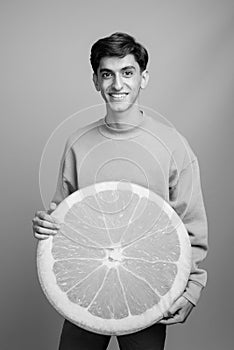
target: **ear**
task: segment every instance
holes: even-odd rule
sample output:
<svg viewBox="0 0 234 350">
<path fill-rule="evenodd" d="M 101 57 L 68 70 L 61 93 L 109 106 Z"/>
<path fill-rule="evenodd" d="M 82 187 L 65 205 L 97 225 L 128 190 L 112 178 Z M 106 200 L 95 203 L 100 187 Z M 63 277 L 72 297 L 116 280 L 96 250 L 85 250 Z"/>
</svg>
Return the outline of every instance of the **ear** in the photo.
<svg viewBox="0 0 234 350">
<path fill-rule="evenodd" d="M 96 73 L 93 73 L 93 80 L 95 87 L 97 91 L 100 91 L 100 88 L 97 75 Z"/>
<path fill-rule="evenodd" d="M 146 70 L 142 72 L 141 75 L 141 89 L 143 89 L 147 86 L 149 79 L 149 72 Z"/>
</svg>

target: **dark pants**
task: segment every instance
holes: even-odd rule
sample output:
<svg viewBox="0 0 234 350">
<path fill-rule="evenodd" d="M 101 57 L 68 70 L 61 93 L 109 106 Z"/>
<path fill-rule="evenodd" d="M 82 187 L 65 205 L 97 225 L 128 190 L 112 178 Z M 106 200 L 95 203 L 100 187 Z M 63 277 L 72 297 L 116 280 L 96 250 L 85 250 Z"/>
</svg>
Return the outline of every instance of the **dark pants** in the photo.
<svg viewBox="0 0 234 350">
<path fill-rule="evenodd" d="M 108 346 L 110 340 L 110 336 L 93 333 L 83 329 L 65 320 L 63 327 L 60 341 L 59 350 L 106 350 Z M 162 324 L 156 324 L 138 332 L 126 335 L 118 336 L 117 338 L 120 350 L 163 350 L 165 341 L 166 333 L 166 326 Z"/>
</svg>

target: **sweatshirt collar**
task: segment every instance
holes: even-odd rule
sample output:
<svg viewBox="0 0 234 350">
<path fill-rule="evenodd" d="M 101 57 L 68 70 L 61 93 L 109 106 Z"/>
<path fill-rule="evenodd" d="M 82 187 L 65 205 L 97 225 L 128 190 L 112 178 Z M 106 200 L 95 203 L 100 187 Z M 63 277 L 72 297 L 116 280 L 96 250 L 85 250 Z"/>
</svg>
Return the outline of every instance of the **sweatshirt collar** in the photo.
<svg viewBox="0 0 234 350">
<path fill-rule="evenodd" d="M 141 111 L 142 117 L 138 125 L 129 125 L 129 127 L 122 129 L 117 128 L 112 124 L 107 124 L 106 122 L 106 118 L 102 118 L 100 121 L 99 132 L 104 136 L 108 138 L 117 139 L 130 139 L 135 137 L 140 133 L 142 128 L 144 128 L 146 121 L 146 116 L 144 112 L 145 111 Z"/>
</svg>

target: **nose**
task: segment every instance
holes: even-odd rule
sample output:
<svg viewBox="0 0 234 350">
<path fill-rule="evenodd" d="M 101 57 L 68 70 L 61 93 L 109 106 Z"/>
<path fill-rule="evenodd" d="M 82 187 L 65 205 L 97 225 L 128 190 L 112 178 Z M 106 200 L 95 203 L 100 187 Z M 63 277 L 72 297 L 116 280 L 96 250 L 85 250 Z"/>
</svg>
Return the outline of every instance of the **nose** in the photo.
<svg viewBox="0 0 234 350">
<path fill-rule="evenodd" d="M 113 88 L 118 91 L 122 89 L 123 83 L 122 79 L 120 75 L 116 74 L 113 81 Z"/>
</svg>

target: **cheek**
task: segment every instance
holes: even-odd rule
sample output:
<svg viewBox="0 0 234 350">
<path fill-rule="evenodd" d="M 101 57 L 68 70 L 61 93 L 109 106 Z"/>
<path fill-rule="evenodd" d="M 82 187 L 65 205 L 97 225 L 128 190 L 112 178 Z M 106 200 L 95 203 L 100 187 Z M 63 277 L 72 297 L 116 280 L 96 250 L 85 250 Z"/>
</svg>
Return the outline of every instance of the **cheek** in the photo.
<svg viewBox="0 0 234 350">
<path fill-rule="evenodd" d="M 129 83 L 128 85 L 130 86 L 132 90 L 134 90 L 138 91 L 141 85 L 141 79 L 140 79 L 136 77 L 137 78 L 132 79 Z"/>
<path fill-rule="evenodd" d="M 102 92 L 104 92 L 108 91 L 108 90 L 111 86 L 112 82 L 111 84 L 111 81 L 103 81 L 102 83 L 101 81 L 100 87 Z"/>
<path fill-rule="evenodd" d="M 134 83 L 136 84 L 131 84 L 131 90 L 135 92 L 135 93 L 139 93 L 137 92 L 139 91 L 141 86 L 140 87 L 140 83 Z"/>
</svg>

